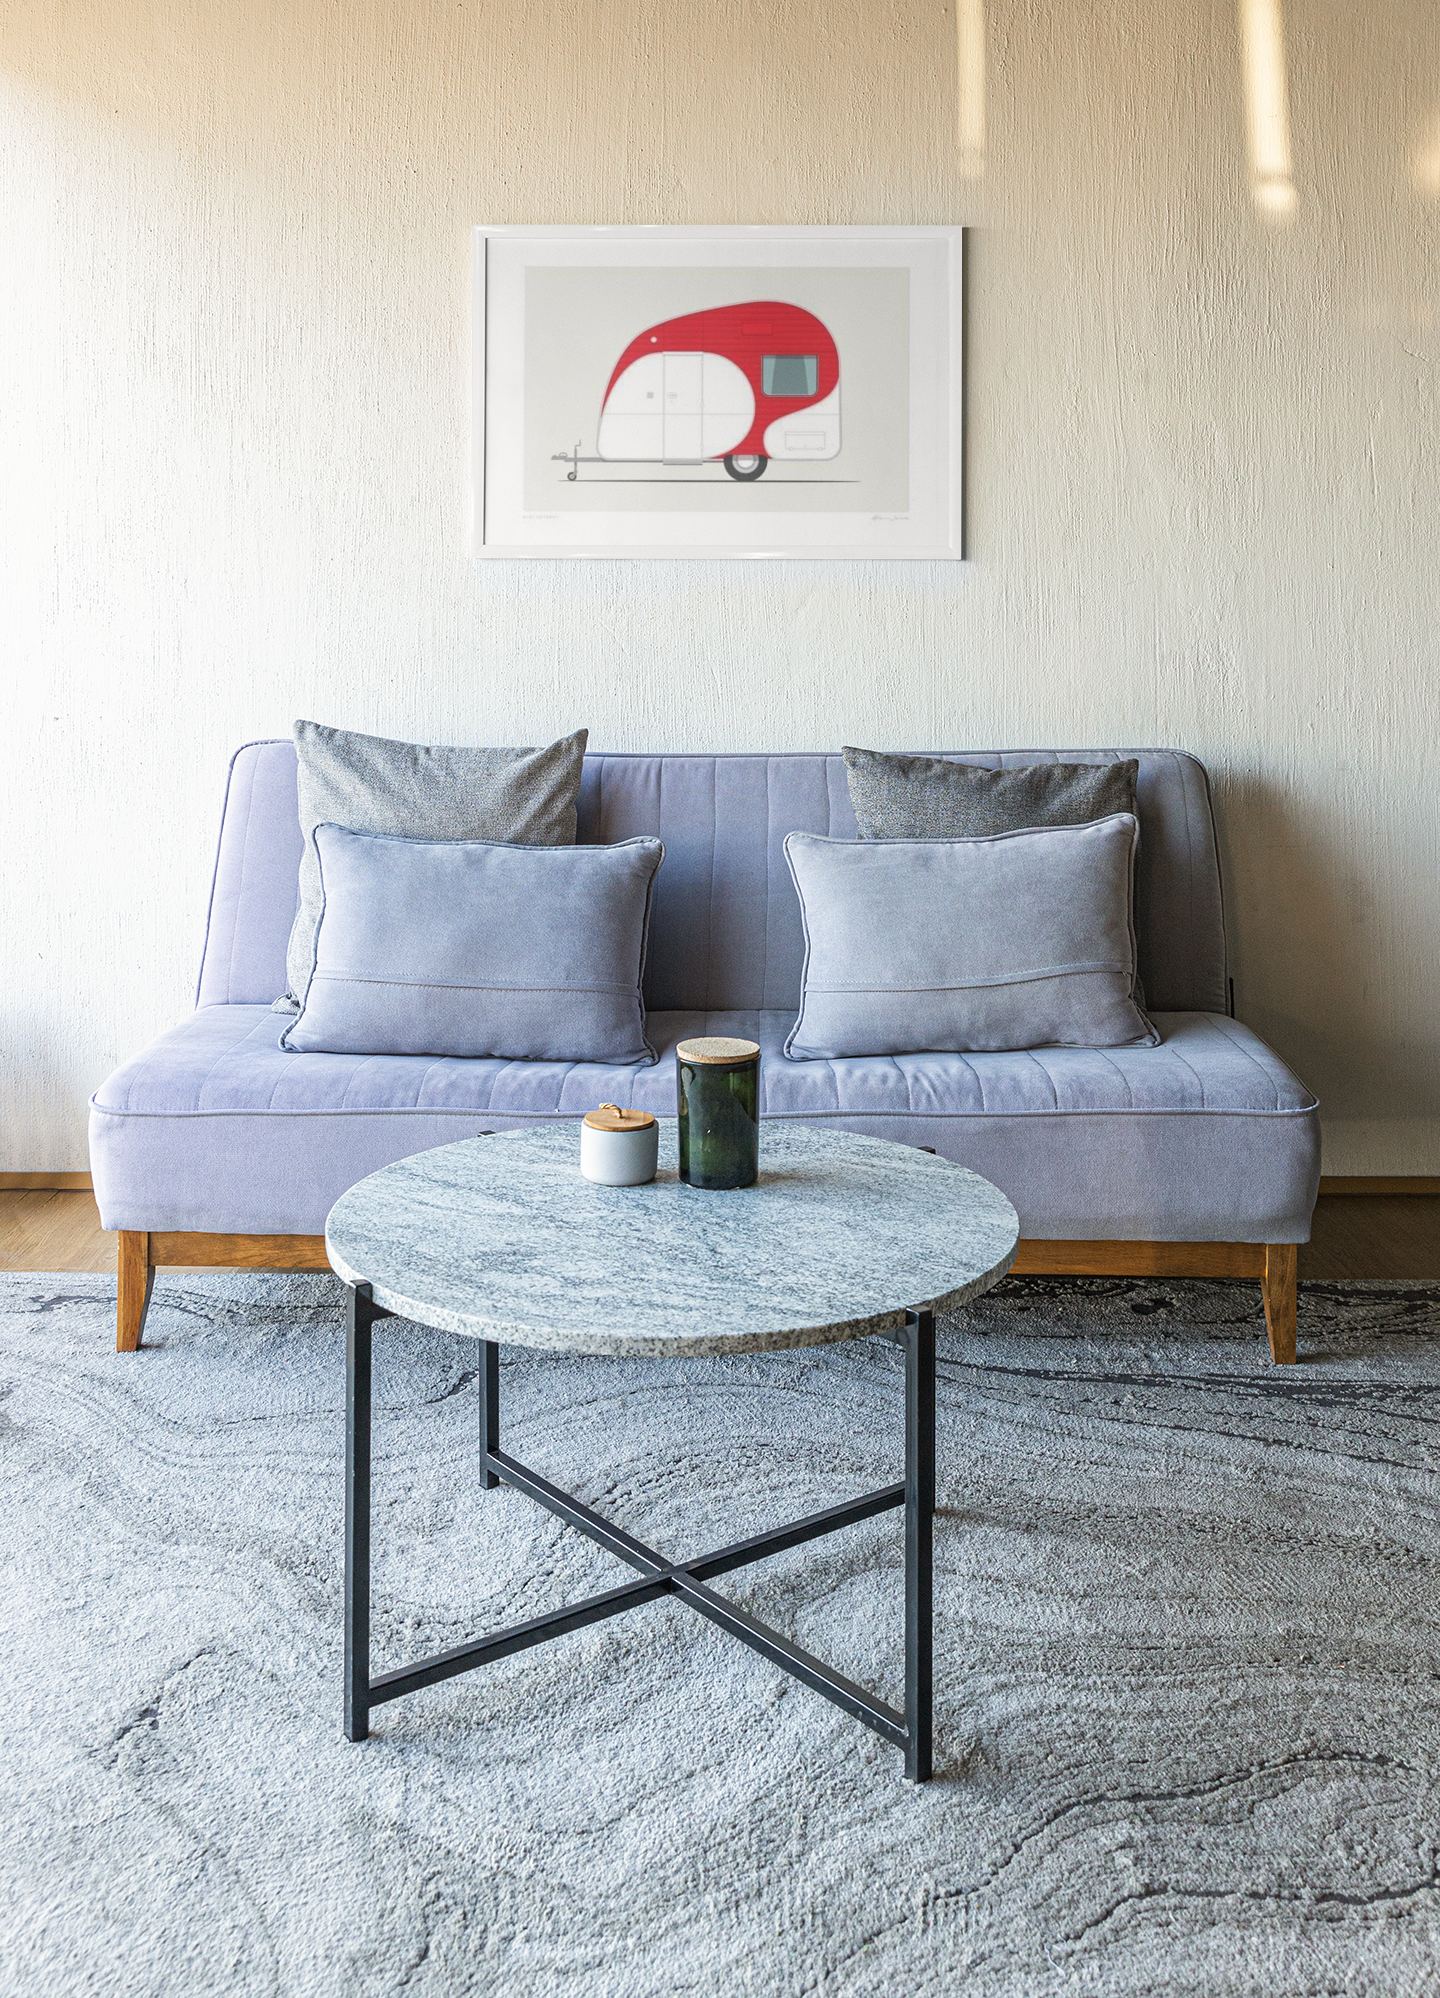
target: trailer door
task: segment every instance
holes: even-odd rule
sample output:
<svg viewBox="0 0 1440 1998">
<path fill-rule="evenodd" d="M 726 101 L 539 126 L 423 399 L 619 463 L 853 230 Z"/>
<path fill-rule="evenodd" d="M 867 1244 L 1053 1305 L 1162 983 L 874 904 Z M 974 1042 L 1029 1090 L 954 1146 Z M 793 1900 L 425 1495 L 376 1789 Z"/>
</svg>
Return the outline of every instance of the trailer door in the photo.
<svg viewBox="0 0 1440 1998">
<path fill-rule="evenodd" d="M 702 461 L 702 355 L 698 353 L 672 353 L 664 354 L 664 436 L 663 455 L 665 463 L 698 463 Z"/>
</svg>

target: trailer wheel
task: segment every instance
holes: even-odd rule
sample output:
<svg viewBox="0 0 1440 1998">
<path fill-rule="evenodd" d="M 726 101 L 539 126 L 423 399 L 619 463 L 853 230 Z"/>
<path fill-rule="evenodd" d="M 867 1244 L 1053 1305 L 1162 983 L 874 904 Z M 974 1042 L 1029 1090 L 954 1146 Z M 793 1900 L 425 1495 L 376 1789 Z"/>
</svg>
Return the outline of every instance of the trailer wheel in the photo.
<svg viewBox="0 0 1440 1998">
<path fill-rule="evenodd" d="M 726 454 L 723 459 L 725 469 L 731 478 L 743 482 L 752 482 L 759 479 L 766 470 L 769 460 L 764 454 Z"/>
</svg>

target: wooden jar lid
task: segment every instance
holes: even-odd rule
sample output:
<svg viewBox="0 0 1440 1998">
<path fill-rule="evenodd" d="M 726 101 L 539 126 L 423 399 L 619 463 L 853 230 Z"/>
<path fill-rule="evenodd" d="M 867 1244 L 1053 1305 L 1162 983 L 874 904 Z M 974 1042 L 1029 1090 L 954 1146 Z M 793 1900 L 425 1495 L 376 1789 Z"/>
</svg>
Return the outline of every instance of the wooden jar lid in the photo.
<svg viewBox="0 0 1440 1998">
<path fill-rule="evenodd" d="M 652 1113 L 641 1110 L 621 1108 L 612 1104 L 603 1104 L 596 1109 L 586 1114 L 583 1120 L 584 1124 L 591 1129 L 610 1132 L 624 1132 L 637 1131 L 654 1125 L 656 1120 Z"/>
<path fill-rule="evenodd" d="M 676 1050 L 678 1058 L 690 1064 L 703 1065 L 737 1065 L 757 1058 L 761 1050 L 758 1044 L 747 1039 L 724 1037 L 699 1037 L 678 1043 Z"/>
</svg>

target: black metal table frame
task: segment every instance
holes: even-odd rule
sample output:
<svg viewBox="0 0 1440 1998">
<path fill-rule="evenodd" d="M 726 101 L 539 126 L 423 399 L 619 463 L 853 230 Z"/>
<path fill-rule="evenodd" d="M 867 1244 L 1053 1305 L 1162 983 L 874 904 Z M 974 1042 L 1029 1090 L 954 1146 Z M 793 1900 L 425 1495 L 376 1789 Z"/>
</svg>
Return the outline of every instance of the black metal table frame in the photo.
<svg viewBox="0 0 1440 1998">
<path fill-rule="evenodd" d="M 347 1286 L 345 1613 L 345 1734 L 352 1743 L 367 1739 L 372 1708 L 671 1593 L 903 1750 L 906 1776 L 919 1784 L 929 1780 L 932 1768 L 932 1525 L 935 1501 L 935 1330 L 930 1307 L 907 1312 L 904 1334 L 890 1334 L 905 1354 L 905 1475 L 903 1481 L 702 1556 L 675 1563 L 646 1546 L 499 1449 L 499 1348 L 493 1341 L 479 1341 L 479 1473 L 485 1490 L 505 1482 L 526 1493 L 639 1571 L 640 1579 L 373 1678 L 369 1670 L 372 1325 L 395 1314 L 375 1303 L 370 1283 Z M 905 1712 L 898 1711 L 707 1587 L 710 1579 L 892 1509 L 904 1506 L 905 1645 Z"/>
</svg>

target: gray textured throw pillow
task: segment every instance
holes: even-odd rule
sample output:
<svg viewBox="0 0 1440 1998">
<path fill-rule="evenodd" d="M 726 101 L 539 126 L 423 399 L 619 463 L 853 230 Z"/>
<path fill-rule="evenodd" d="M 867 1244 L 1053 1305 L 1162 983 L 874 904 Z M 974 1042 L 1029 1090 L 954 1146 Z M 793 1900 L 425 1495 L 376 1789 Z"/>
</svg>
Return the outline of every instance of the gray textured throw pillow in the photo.
<svg viewBox="0 0 1440 1998">
<path fill-rule="evenodd" d="M 645 836 L 607 846 L 527 846 L 478 842 L 406 840 L 323 825 L 314 830 L 323 897 L 302 1011 L 281 1039 L 290 1051 L 609 1063 L 653 1063 L 657 1056 L 645 1037 L 641 988 L 652 883 L 665 851 L 660 840 Z"/>
<path fill-rule="evenodd" d="M 1047 763 L 992 769 L 929 756 L 884 753 L 846 746 L 843 751 L 851 800 L 862 840 L 986 838 L 1025 828 L 1076 825 L 1118 813 L 1136 814 L 1137 760 L 1099 764 Z"/>
<path fill-rule="evenodd" d="M 800 1014 L 785 1044 L 785 1055 L 801 1059 L 1156 1043 L 1159 1037 L 1134 1000 L 1135 944 L 1129 909 L 1138 822 L 1127 813 L 1077 827 L 1027 830 L 977 840 L 835 841 L 804 833 L 788 834 L 784 847 L 802 907 L 806 946 Z"/>
<path fill-rule="evenodd" d="M 325 822 L 355 831 L 433 840 L 482 840 L 539 846 L 572 846 L 576 838 L 577 802 L 588 731 L 583 730 L 543 748 L 492 748 L 429 746 L 373 737 L 300 719 L 293 726 L 298 759 L 299 819 L 305 842 L 299 871 L 299 903 L 287 949 L 288 994 L 276 1003 L 279 1010 L 294 1011 L 310 975 L 315 927 L 320 907 L 320 880 L 314 840 L 315 827 Z"/>
</svg>

